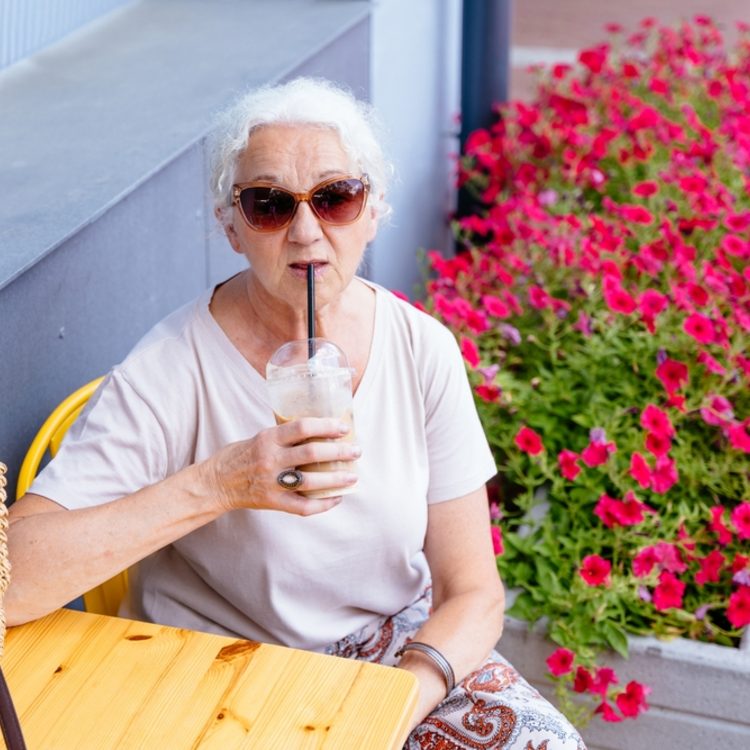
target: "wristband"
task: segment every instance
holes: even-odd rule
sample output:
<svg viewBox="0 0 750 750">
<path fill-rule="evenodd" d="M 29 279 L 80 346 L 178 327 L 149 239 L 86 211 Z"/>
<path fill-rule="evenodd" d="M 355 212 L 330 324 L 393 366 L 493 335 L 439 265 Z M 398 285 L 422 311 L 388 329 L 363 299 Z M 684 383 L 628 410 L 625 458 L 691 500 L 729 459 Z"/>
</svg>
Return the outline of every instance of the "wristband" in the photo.
<svg viewBox="0 0 750 750">
<path fill-rule="evenodd" d="M 452 667 L 446 658 L 435 648 L 427 644 L 415 641 L 411 641 L 402 646 L 395 654 L 396 657 L 401 657 L 407 650 L 414 650 L 423 653 L 434 661 L 443 674 L 447 689 L 447 694 L 451 693 L 455 687 L 455 676 Z"/>
</svg>

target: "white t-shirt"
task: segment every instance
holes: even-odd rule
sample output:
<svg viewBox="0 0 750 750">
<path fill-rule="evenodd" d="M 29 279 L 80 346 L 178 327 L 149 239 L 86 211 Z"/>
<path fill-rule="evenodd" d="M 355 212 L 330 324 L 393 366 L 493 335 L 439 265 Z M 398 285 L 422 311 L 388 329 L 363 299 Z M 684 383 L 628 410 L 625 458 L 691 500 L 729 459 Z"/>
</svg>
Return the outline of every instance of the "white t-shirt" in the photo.
<svg viewBox="0 0 750 750">
<path fill-rule="evenodd" d="M 370 357 L 354 399 L 355 434 L 363 453 L 358 462 L 359 489 L 331 511 L 305 518 L 277 511 L 236 510 L 228 513 L 142 560 L 131 572 L 130 598 L 125 607 L 128 616 L 175 626 L 317 651 L 382 617 L 392 615 L 414 601 L 431 579 L 423 551 L 428 504 L 452 500 L 474 491 L 495 474 L 496 468 L 477 416 L 460 351 L 452 334 L 435 320 L 376 285 L 375 327 Z M 246 439 L 275 424 L 263 377 L 238 352 L 208 310 L 214 289 L 207 290 L 199 299 L 168 316 L 144 337 L 122 364 L 112 370 L 69 432 L 57 456 L 29 489 L 70 509 L 94 506 L 119 499 L 208 457 L 229 443 Z"/>
</svg>

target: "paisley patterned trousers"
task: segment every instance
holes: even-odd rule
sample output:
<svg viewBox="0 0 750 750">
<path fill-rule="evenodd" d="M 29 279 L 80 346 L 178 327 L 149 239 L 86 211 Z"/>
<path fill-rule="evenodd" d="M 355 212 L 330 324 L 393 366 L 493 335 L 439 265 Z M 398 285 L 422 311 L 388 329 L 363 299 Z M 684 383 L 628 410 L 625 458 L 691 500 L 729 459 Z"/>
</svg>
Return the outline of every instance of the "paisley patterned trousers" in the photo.
<svg viewBox="0 0 750 750">
<path fill-rule="evenodd" d="M 522 678 L 518 672 L 497 652 L 493 651 L 481 667 L 463 679 L 447 697 L 412 731 L 403 750 L 586 750 L 580 735 L 558 711 Z M 331 645 L 324 651 L 328 654 L 395 666 L 398 660 L 393 655 L 407 640 L 411 640 L 429 616 L 431 609 L 431 590 L 427 589 L 420 599 L 399 613 L 365 628 Z"/>
</svg>

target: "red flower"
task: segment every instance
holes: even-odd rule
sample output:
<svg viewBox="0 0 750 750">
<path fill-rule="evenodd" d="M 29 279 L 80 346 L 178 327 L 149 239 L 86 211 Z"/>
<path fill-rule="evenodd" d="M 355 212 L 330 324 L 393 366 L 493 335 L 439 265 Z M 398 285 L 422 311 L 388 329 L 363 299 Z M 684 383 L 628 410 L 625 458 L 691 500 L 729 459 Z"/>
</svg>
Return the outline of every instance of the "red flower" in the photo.
<svg viewBox="0 0 750 750">
<path fill-rule="evenodd" d="M 658 193 L 659 191 L 659 183 L 654 181 L 644 181 L 637 184 L 633 187 L 631 192 L 635 195 L 644 197 L 648 197 Z"/>
<path fill-rule="evenodd" d="M 626 314 L 630 314 L 634 312 L 637 306 L 636 302 L 632 296 L 620 286 L 612 284 L 603 289 L 603 296 L 607 305 L 612 311 Z"/>
<path fill-rule="evenodd" d="M 607 443 L 601 442 L 596 442 L 592 441 L 581 453 L 581 458 L 587 466 L 592 467 L 605 463 L 608 459 L 609 455 L 616 452 L 616 445 L 612 442 Z"/>
<path fill-rule="evenodd" d="M 694 313 L 685 319 L 683 326 L 684 331 L 699 342 L 705 344 L 712 343 L 715 339 L 715 334 L 713 324 L 710 318 L 698 313 Z"/>
<path fill-rule="evenodd" d="M 501 389 L 497 386 L 493 384 L 488 385 L 484 384 L 476 387 L 476 393 L 481 399 L 487 403 L 496 403 L 500 397 L 502 393 Z"/>
<path fill-rule="evenodd" d="M 608 690 L 609 685 L 616 684 L 618 683 L 617 675 L 613 669 L 606 667 L 601 667 L 596 670 L 596 675 L 590 690 L 592 693 L 601 695 L 604 699 Z"/>
<path fill-rule="evenodd" d="M 610 529 L 619 524 L 619 514 L 616 507 L 620 502 L 604 494 L 599 499 L 595 507 L 593 512 L 601 519 L 603 524 Z"/>
<path fill-rule="evenodd" d="M 481 299 L 484 306 L 488 314 L 494 317 L 501 318 L 506 318 L 510 316 L 511 312 L 508 306 L 503 301 L 496 297 L 491 295 L 484 295 Z"/>
<path fill-rule="evenodd" d="M 697 357 L 697 362 L 704 365 L 708 372 L 724 376 L 726 373 L 726 369 L 713 357 L 705 351 L 701 351 Z"/>
<path fill-rule="evenodd" d="M 541 439 L 539 435 L 531 429 L 523 426 L 513 441 L 519 449 L 532 455 L 537 455 L 543 451 L 544 447 Z"/>
<path fill-rule="evenodd" d="M 598 713 L 601 714 L 603 720 L 607 722 L 611 722 L 615 723 L 623 720 L 624 719 L 615 712 L 606 700 L 603 700 L 601 704 L 595 709 L 594 713 Z"/>
<path fill-rule="evenodd" d="M 639 551 L 633 560 L 633 571 L 636 576 L 640 578 L 647 577 L 651 572 L 660 559 L 655 546 L 648 546 Z"/>
<path fill-rule="evenodd" d="M 589 670 L 581 666 L 578 666 L 575 677 L 573 689 L 578 693 L 583 693 L 591 689 L 594 682 L 593 676 Z"/>
<path fill-rule="evenodd" d="M 686 365 L 675 360 L 667 359 L 657 367 L 655 372 L 656 376 L 662 383 L 669 394 L 671 395 L 682 388 L 687 386 L 689 382 L 689 378 L 688 369 Z"/>
<path fill-rule="evenodd" d="M 653 601 L 655 608 L 659 611 L 663 611 L 670 608 L 682 608 L 682 599 L 686 585 L 683 581 L 681 581 L 673 574 L 665 570 L 659 576 L 660 583 L 657 586 L 654 592 Z"/>
<path fill-rule="evenodd" d="M 732 511 L 731 519 L 737 531 L 737 536 L 739 540 L 750 539 L 750 502 L 744 501 Z"/>
<path fill-rule="evenodd" d="M 561 475 L 571 481 L 575 480 L 582 468 L 577 463 L 580 457 L 577 453 L 564 448 L 558 455 L 558 461 Z"/>
<path fill-rule="evenodd" d="M 599 46 L 581 51 L 578 58 L 579 62 L 586 67 L 593 73 L 600 73 L 606 61 L 609 46 L 605 44 Z"/>
<path fill-rule="evenodd" d="M 732 563 L 731 569 L 733 574 L 735 574 L 743 570 L 748 567 L 748 563 L 750 563 L 750 557 L 747 557 L 738 553 L 737 553 Z"/>
<path fill-rule="evenodd" d="M 500 527 L 492 525 L 491 529 L 493 548 L 495 556 L 502 555 L 504 552 L 503 542 L 502 537 L 502 533 Z"/>
<path fill-rule="evenodd" d="M 730 596 L 729 605 L 726 611 L 727 618 L 735 628 L 739 628 L 750 625 L 750 587 L 741 586 Z"/>
<path fill-rule="evenodd" d="M 645 446 L 647 450 L 657 457 L 662 456 L 667 454 L 671 447 L 671 438 L 653 433 L 648 433 L 645 440 Z"/>
<path fill-rule="evenodd" d="M 677 470 L 675 461 L 670 459 L 666 456 L 657 456 L 655 469 L 651 472 L 651 487 L 653 491 L 659 494 L 664 494 L 675 484 L 679 481 L 679 475 Z"/>
<path fill-rule="evenodd" d="M 611 580 L 610 576 L 611 570 L 611 563 L 596 555 L 589 555 L 584 558 L 582 562 L 582 566 L 579 571 L 580 575 L 589 586 L 598 586 L 603 585 L 608 588 L 611 584 Z"/>
<path fill-rule="evenodd" d="M 661 410 L 653 404 L 648 404 L 641 414 L 640 424 L 643 428 L 661 437 L 667 437 L 674 434 L 674 429 L 666 413 Z"/>
<path fill-rule="evenodd" d="M 632 490 L 627 492 L 623 501 L 620 501 L 616 509 L 617 519 L 622 526 L 636 525 L 640 523 L 644 520 L 644 513 L 656 514 L 656 511 L 652 508 L 638 500 Z"/>
<path fill-rule="evenodd" d="M 624 717 L 635 718 L 641 713 L 647 711 L 649 707 L 646 701 L 646 697 L 651 691 L 650 687 L 639 683 L 635 681 L 632 681 L 626 685 L 625 690 L 616 697 L 616 701 L 617 705 Z"/>
<path fill-rule="evenodd" d="M 572 671 L 575 654 L 569 650 L 564 648 L 559 648 L 545 660 L 551 674 L 556 677 L 566 674 Z"/>
<path fill-rule="evenodd" d="M 474 340 L 470 338 L 463 336 L 460 341 L 460 345 L 463 356 L 467 363 L 473 368 L 477 367 L 480 362 L 480 356 L 478 348 Z"/>
<path fill-rule="evenodd" d="M 638 308 L 644 316 L 654 317 L 666 309 L 669 303 L 668 298 L 655 290 L 649 289 L 642 293 L 638 301 Z"/>
<path fill-rule="evenodd" d="M 647 225 L 654 223 L 654 216 L 648 209 L 643 206 L 639 205 L 621 204 L 619 207 L 619 213 L 624 220 L 638 224 Z"/>
<path fill-rule="evenodd" d="M 706 582 L 718 582 L 721 569 L 726 561 L 726 557 L 718 550 L 712 550 L 706 557 L 698 560 L 701 568 L 695 575 L 695 583 L 702 587 Z"/>
<path fill-rule="evenodd" d="M 710 510 L 712 519 L 708 526 L 708 530 L 718 533 L 718 540 L 721 545 L 729 544 L 733 538 L 731 531 L 724 525 L 722 518 L 725 508 L 722 506 L 713 506 Z"/>
<path fill-rule="evenodd" d="M 631 458 L 631 467 L 629 472 L 642 488 L 648 488 L 651 484 L 651 472 L 649 466 L 640 453 L 634 452 Z"/>
<path fill-rule="evenodd" d="M 548 293 L 542 288 L 538 286 L 532 285 L 528 289 L 529 302 L 535 309 L 544 309 L 551 306 L 551 299 Z"/>
</svg>

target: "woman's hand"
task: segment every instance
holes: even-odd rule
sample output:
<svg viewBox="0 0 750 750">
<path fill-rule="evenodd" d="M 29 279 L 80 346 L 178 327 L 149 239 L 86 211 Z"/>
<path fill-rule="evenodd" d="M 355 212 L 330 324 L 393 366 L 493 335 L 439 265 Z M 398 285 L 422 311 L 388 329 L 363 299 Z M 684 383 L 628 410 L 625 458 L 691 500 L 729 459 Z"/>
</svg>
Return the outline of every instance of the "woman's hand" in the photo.
<svg viewBox="0 0 750 750">
<path fill-rule="evenodd" d="M 250 439 L 228 445 L 198 466 L 205 489 L 220 504 L 219 513 L 242 508 L 279 510 L 305 516 L 323 512 L 335 507 L 341 500 L 340 496 L 323 499 L 310 499 L 293 490 L 283 488 L 278 481 L 279 474 L 285 470 L 312 463 L 336 461 L 355 461 L 361 454 L 359 447 L 350 442 L 338 440 L 347 434 L 351 427 L 343 420 L 306 417 L 263 430 Z M 343 488 L 356 484 L 357 474 L 351 471 L 311 472 L 302 472 L 303 482 L 299 490 L 304 492 L 333 488 Z"/>
</svg>

